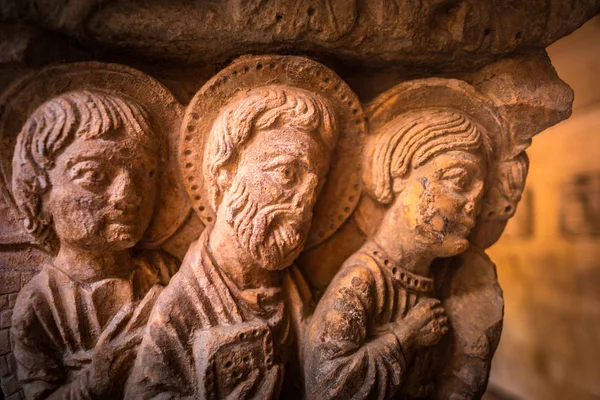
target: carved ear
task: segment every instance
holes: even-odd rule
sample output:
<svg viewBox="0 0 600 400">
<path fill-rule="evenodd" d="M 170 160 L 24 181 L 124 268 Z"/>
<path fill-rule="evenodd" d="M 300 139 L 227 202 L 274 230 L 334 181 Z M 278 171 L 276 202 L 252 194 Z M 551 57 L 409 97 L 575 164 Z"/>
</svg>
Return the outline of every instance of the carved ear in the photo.
<svg viewBox="0 0 600 400">
<path fill-rule="evenodd" d="M 218 172 L 217 176 L 212 178 L 213 181 L 211 185 L 209 185 L 209 193 L 211 204 L 212 210 L 216 213 L 219 206 L 222 200 L 223 193 L 228 190 L 231 185 L 232 181 L 232 171 L 225 168 L 221 168 Z"/>
<path fill-rule="evenodd" d="M 219 188 L 219 190 L 221 194 L 231 186 L 232 176 L 232 171 L 228 169 L 221 169 L 219 172 L 217 179 L 217 184 Z"/>
<path fill-rule="evenodd" d="M 406 187 L 406 180 L 403 178 L 398 177 L 396 178 L 391 178 L 393 179 L 392 186 L 392 192 L 395 194 L 402 192 Z"/>
</svg>

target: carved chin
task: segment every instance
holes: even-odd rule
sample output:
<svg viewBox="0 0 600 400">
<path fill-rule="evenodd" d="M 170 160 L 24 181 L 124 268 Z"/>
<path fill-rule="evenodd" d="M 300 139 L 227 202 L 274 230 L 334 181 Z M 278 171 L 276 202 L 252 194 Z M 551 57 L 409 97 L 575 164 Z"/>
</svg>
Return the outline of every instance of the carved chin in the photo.
<svg viewBox="0 0 600 400">
<path fill-rule="evenodd" d="M 460 237 L 454 240 L 451 247 L 448 252 L 450 256 L 457 255 L 462 253 L 468 249 L 470 245 L 470 243 L 467 239 Z"/>
<path fill-rule="evenodd" d="M 110 247 L 113 248 L 125 249 L 134 246 L 140 238 L 139 231 L 138 227 L 136 225 L 120 224 L 111 224 L 106 228 L 106 232 L 105 236 Z"/>
<path fill-rule="evenodd" d="M 470 230 L 461 225 L 449 223 L 446 219 L 442 223 L 422 222 L 415 227 L 416 237 L 420 242 L 435 249 L 438 249 L 437 257 L 445 257 L 457 255 L 467 250 L 470 244 L 467 238 Z"/>
</svg>

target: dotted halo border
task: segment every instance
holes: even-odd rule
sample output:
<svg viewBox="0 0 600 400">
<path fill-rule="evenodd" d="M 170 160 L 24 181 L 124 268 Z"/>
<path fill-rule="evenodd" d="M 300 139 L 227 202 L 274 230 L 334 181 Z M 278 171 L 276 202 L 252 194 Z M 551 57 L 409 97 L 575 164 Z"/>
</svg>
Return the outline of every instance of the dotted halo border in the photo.
<svg viewBox="0 0 600 400">
<path fill-rule="evenodd" d="M 152 114 L 170 154 L 164 169 L 171 168 L 176 172 L 176 161 L 181 122 L 184 112 L 184 107 L 177 100 L 171 91 L 150 75 L 126 65 L 93 61 L 85 61 L 47 66 L 24 75 L 14 80 L 0 95 L 0 141 L 6 144 L 8 140 L 15 140 L 27 118 L 18 118 L 20 125 L 18 130 L 12 130 L 14 123 L 6 121 L 16 114 L 22 116 L 28 112 L 32 112 L 45 101 L 52 97 L 74 90 L 96 89 L 119 93 L 138 102 Z M 157 248 L 178 230 L 190 213 L 190 207 L 177 213 L 164 212 L 168 207 L 164 206 L 153 217 L 144 236 L 137 245 L 144 248 Z M 17 217 L 22 217 L 12 197 L 11 176 L 10 160 L 1 160 L 0 165 L 1 180 L 11 194 L 10 205 Z M 169 215 L 167 227 L 156 230 L 162 232 L 161 236 L 151 237 L 145 236 L 155 222 L 158 213 Z M 146 102 L 135 97 L 133 87 L 138 87 L 151 92 L 156 96 L 163 96 L 167 101 L 158 105 L 154 100 Z M 185 199 L 184 187 L 177 180 L 175 186 L 168 186 L 168 193 Z M 26 110 L 19 109 L 19 105 L 26 101 L 30 102 Z M 33 93 L 35 99 L 42 99 L 32 107 L 30 99 Z M 156 204 L 162 204 L 163 197 L 160 193 Z M 163 177 L 161 184 L 168 178 Z"/>
<path fill-rule="evenodd" d="M 240 93 L 251 89 L 274 84 L 289 85 L 314 92 L 328 99 L 338 114 L 340 137 L 332 158 L 331 166 L 327 179 L 315 206 L 312 225 L 305 249 L 315 247 L 333 235 L 352 213 L 357 206 L 361 193 L 361 161 L 362 147 L 366 134 L 367 125 L 362 106 L 358 98 L 347 84 L 329 68 L 313 60 L 298 56 L 265 55 L 267 56 L 245 56 L 235 61 L 216 75 L 203 86 L 189 103 L 183 120 L 180 147 L 180 163 L 181 175 L 193 208 L 204 224 L 209 225 L 213 223 L 215 215 L 208 202 L 202 176 L 202 164 L 206 139 L 219 110 L 231 101 Z M 203 109 L 208 112 L 207 118 L 202 115 Z M 355 165 L 347 165 L 352 161 Z"/>
</svg>

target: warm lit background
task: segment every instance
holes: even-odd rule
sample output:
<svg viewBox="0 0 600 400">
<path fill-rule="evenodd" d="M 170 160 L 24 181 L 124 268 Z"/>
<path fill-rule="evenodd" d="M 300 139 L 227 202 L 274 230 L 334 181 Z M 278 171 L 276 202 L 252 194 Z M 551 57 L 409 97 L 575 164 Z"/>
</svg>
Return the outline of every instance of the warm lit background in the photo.
<svg viewBox="0 0 600 400">
<path fill-rule="evenodd" d="M 573 34 L 553 44 L 547 50 L 560 77 L 575 90 L 575 101 L 571 118 L 535 137 L 528 153 L 531 163 L 525 194 L 513 219 L 509 222 L 503 238 L 488 252 L 496 264 L 505 300 L 505 317 L 502 338 L 493 362 L 489 391 L 499 394 L 501 399 L 546 400 L 583 400 L 600 399 L 600 15 Z"/>
</svg>

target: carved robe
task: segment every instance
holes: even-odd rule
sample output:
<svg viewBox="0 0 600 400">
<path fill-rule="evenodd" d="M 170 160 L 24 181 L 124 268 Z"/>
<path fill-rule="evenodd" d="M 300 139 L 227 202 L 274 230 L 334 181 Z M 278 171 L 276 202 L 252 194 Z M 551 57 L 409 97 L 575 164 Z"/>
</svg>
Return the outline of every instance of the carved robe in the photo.
<svg viewBox="0 0 600 400">
<path fill-rule="evenodd" d="M 310 344 L 305 350 L 305 369 L 309 399 L 333 399 L 350 398 L 357 399 L 376 398 L 380 399 L 393 398 L 409 399 L 427 397 L 433 393 L 433 378 L 437 371 L 435 347 L 421 350 L 409 357 L 399 340 L 385 325 L 401 320 L 416 303 L 425 297 L 433 297 L 433 280 L 409 272 L 394 264 L 374 242 L 367 242 L 363 247 L 346 261 L 326 291 L 314 315 L 306 343 Z"/>
<path fill-rule="evenodd" d="M 463 393 L 474 398 L 480 398 L 486 390 L 492 359 L 500 340 L 504 304 L 501 289 L 497 280 L 495 265 L 483 250 L 473 243 L 468 250 L 456 257 L 444 260 L 446 265 L 437 265 L 436 269 L 440 271 L 439 281 L 441 284 L 438 292 L 444 308 L 453 328 L 445 339 L 449 352 L 438 390 L 438 397 L 442 399 L 449 398 L 451 393 Z"/>
<path fill-rule="evenodd" d="M 241 290 L 217 267 L 208 245 L 208 234 L 206 230 L 199 239 L 191 245 L 179 271 L 159 298 L 150 317 L 126 394 L 126 398 L 144 399 L 153 398 L 226 398 L 230 399 L 249 398 L 277 398 L 283 383 L 284 371 L 297 369 L 298 361 L 297 341 L 301 335 L 303 321 L 306 317 L 305 306 L 310 294 L 298 271 L 293 267 L 286 270 L 282 287 Z M 299 373 L 285 378 L 298 378 Z"/>
<path fill-rule="evenodd" d="M 168 283 L 170 277 L 176 272 L 177 264 L 174 258 L 157 252 L 147 252 L 143 256 L 134 259 L 135 267 L 128 279 L 106 279 L 89 284 L 75 280 L 52 265 L 46 265 L 19 293 L 14 310 L 11 332 L 11 340 L 17 364 L 17 376 L 28 399 L 44 399 L 50 397 L 60 399 L 91 399 L 88 388 L 89 366 L 94 348 L 100 336 L 112 319 L 125 305 L 142 300 L 149 291 L 155 292 Z M 143 322 L 149 316 L 148 312 L 144 315 L 137 315 Z M 123 387 L 117 388 L 115 395 L 122 394 Z M 152 298 L 158 297 L 153 293 Z"/>
</svg>

